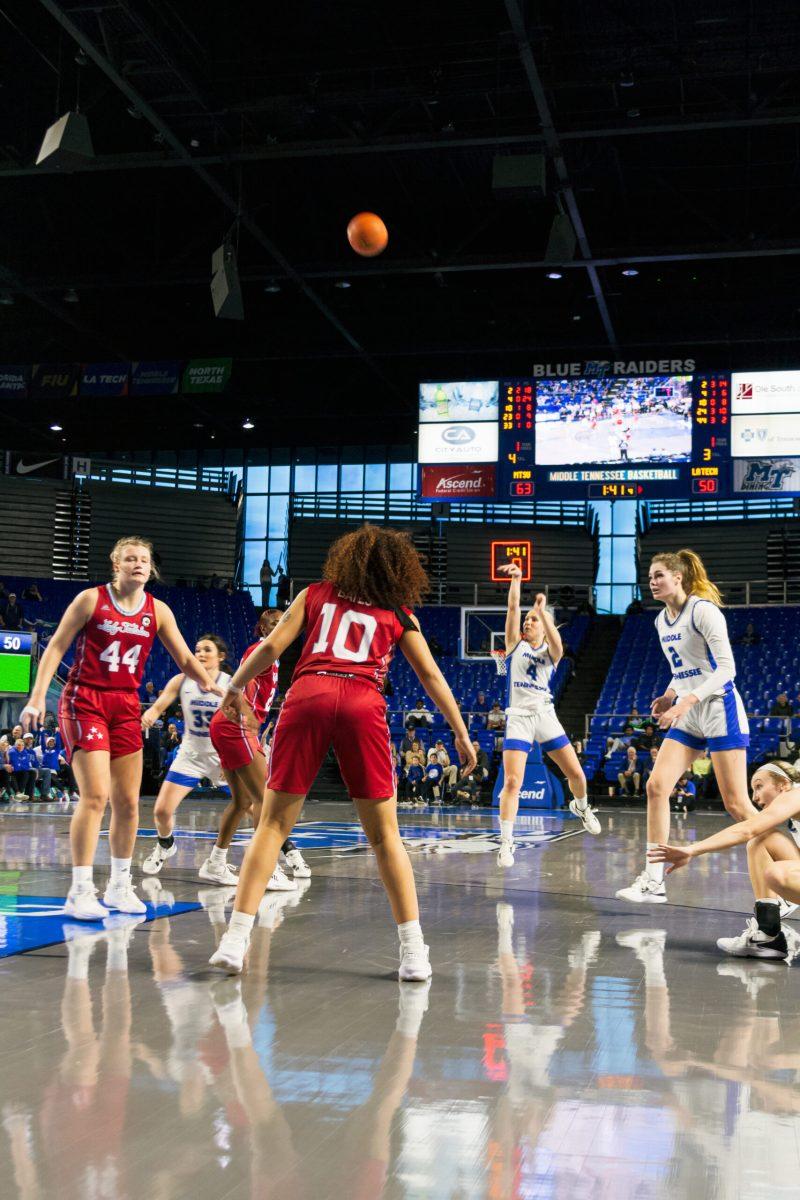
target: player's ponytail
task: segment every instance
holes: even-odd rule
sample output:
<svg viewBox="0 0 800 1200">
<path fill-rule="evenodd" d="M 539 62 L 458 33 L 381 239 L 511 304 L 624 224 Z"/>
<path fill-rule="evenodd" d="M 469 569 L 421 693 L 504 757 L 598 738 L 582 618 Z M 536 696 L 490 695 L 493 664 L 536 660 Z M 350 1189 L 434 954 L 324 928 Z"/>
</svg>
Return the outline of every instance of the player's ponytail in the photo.
<svg viewBox="0 0 800 1200">
<path fill-rule="evenodd" d="M 705 566 L 699 556 L 693 551 L 689 549 L 678 550 L 677 556 L 682 565 L 683 584 L 684 590 L 688 595 L 692 595 L 708 600 L 721 607 L 723 603 L 721 593 L 714 583 L 709 579 Z"/>
<path fill-rule="evenodd" d="M 691 595 L 710 601 L 719 607 L 723 605 L 721 593 L 714 583 L 709 579 L 705 566 L 697 553 L 689 549 L 682 549 L 676 553 L 668 552 L 654 555 L 650 564 L 662 563 L 670 571 L 681 575 L 683 589 L 687 596 Z"/>
</svg>

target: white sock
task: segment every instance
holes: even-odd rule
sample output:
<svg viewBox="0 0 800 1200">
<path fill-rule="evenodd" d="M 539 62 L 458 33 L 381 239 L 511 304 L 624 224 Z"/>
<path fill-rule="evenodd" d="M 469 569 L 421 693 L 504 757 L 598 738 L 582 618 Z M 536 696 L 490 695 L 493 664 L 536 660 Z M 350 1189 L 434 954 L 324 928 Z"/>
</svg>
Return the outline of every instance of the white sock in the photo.
<svg viewBox="0 0 800 1200">
<path fill-rule="evenodd" d="M 79 888 L 87 885 L 92 887 L 93 881 L 93 865 L 87 866 L 73 866 L 72 871 L 72 887 Z"/>
<path fill-rule="evenodd" d="M 659 883 L 663 882 L 665 866 L 664 862 L 651 862 L 646 856 L 646 866 L 645 868 L 648 878 Z M 653 843 L 647 842 L 647 851 L 658 848 L 658 843 Z"/>
<path fill-rule="evenodd" d="M 109 940 L 106 967 L 108 973 L 113 971 L 127 973 L 128 969 L 128 943 L 126 937 L 115 938 L 112 936 Z"/>
<path fill-rule="evenodd" d="M 397 927 L 399 939 L 402 947 L 406 948 L 414 945 L 423 943 L 423 936 L 419 919 L 399 924 Z"/>
<path fill-rule="evenodd" d="M 216 845 L 212 849 L 210 856 L 210 860 L 212 864 L 220 866 L 226 864 L 227 848 L 222 848 Z"/>
<path fill-rule="evenodd" d="M 68 968 L 67 972 L 68 978 L 76 980 L 88 980 L 90 958 L 95 945 L 95 940 L 90 938 L 67 942 L 68 956 Z"/>
<path fill-rule="evenodd" d="M 579 810 L 583 811 L 587 808 L 588 804 L 588 797 L 584 795 L 583 797 L 574 796 L 573 798 Z"/>
<path fill-rule="evenodd" d="M 111 866 L 111 875 L 110 882 L 112 886 L 129 883 L 131 875 L 131 858 L 116 858 L 112 856 L 110 860 Z"/>
<path fill-rule="evenodd" d="M 229 932 L 235 933 L 240 936 L 245 936 L 249 938 L 255 919 L 255 915 L 237 911 L 233 911 L 229 923 Z"/>
<path fill-rule="evenodd" d="M 501 840 L 510 842 L 513 841 L 513 835 L 514 821 L 501 819 L 500 822 L 500 828 Z"/>
<path fill-rule="evenodd" d="M 513 930 L 510 924 L 506 926 L 500 926 L 498 933 L 498 953 L 501 955 L 513 955 Z"/>
</svg>

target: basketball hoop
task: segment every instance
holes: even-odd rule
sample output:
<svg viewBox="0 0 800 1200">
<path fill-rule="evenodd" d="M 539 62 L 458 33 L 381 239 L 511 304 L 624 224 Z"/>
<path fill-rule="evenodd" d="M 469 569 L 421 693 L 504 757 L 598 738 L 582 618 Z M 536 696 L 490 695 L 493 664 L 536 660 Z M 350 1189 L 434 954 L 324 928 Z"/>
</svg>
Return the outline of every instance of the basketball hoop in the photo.
<svg viewBox="0 0 800 1200">
<path fill-rule="evenodd" d="M 496 669 L 498 676 L 505 676 L 507 673 L 506 658 L 506 651 L 503 649 L 493 650 L 490 653 L 495 662 Z"/>
</svg>

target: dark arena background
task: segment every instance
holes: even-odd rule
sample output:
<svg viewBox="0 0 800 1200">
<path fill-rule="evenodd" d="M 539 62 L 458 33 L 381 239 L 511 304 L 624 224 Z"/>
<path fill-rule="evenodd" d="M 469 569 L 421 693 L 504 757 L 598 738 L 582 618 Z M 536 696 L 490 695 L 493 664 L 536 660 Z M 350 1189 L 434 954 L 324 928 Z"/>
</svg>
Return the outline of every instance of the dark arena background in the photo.
<svg viewBox="0 0 800 1200">
<path fill-rule="evenodd" d="M 0 0 L 0 978 L 0 1194 L 10 1200 L 173 1200 L 259 1196 L 417 1200 L 774 1200 L 800 1196 L 800 925 L 800 772 L 800 104 L 800 10 L 795 2 L 492 0 L 481 4 L 197 5 L 184 0 Z M 252 810 L 229 830 L 230 795 L 208 723 L 221 698 L 181 674 L 165 643 L 125 649 L 168 604 L 190 652 L 215 633 L 236 670 L 264 609 L 278 609 L 276 638 L 310 607 L 332 543 L 368 524 L 405 533 L 429 580 L 415 613 L 436 667 L 416 672 L 405 652 L 422 643 L 386 606 L 371 606 L 399 643 L 387 671 L 359 680 L 375 620 L 359 597 L 334 592 L 313 632 L 282 647 L 275 690 L 258 734 L 234 722 L 253 762 L 256 805 L 279 757 L 281 711 L 294 770 L 306 769 L 320 704 L 291 689 L 293 671 L 324 652 L 314 686 L 383 694 L 398 794 L 352 804 L 343 776 L 374 754 L 364 718 L 324 758 L 253 920 L 237 872 L 260 853 Z M 509 576 L 519 568 L 522 609 L 547 621 L 505 658 Z M 125 760 L 89 744 L 121 696 L 134 742 Z M 113 583 L 109 553 L 125 537 L 160 575 Z M 281 841 L 286 801 L 277 786 L 264 792 L 263 833 Z M 386 902 L 408 852 L 420 909 Z M 235 904 L 247 956 L 227 974 L 208 962 L 236 936 Z M 88 695 L 92 637 L 114 680 Z M 434 698 L 440 671 L 463 716 L 447 719 Z M 90 606 L 61 643 L 63 614 L 80 594 Z M 697 580 L 680 551 L 694 551 L 723 600 Z M 181 798 L 172 834 L 162 829 L 164 796 Z M 92 813 L 104 815 L 96 852 L 84 848 Z"/>
</svg>

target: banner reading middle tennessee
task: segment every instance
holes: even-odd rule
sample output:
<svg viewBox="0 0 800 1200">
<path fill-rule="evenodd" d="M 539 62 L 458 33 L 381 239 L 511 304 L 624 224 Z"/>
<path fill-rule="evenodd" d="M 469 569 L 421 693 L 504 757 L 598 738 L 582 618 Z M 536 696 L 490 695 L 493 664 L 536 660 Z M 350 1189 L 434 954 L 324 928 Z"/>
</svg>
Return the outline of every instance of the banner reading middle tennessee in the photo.
<svg viewBox="0 0 800 1200">
<path fill-rule="evenodd" d="M 230 379 L 232 367 L 232 358 L 211 358 L 191 360 L 184 369 L 182 390 L 186 393 L 218 393 L 224 391 Z"/>
<path fill-rule="evenodd" d="M 28 395 L 30 372 L 30 366 L 5 365 L 0 367 L 0 398 L 7 399 L 26 399 Z"/>
<path fill-rule="evenodd" d="M 71 363 L 41 363 L 33 365 L 31 374 L 30 395 L 32 399 L 41 400 L 76 397 L 78 389 L 78 367 Z"/>
<path fill-rule="evenodd" d="M 177 394 L 180 380 L 181 366 L 180 361 L 171 360 L 167 361 L 138 361 L 131 364 L 130 394 L 137 397 L 171 395 Z"/>
<path fill-rule="evenodd" d="M 125 363 L 96 363 L 84 364 L 81 372 L 80 387 L 80 393 L 84 396 L 97 396 L 120 397 L 128 395 L 129 372 L 129 365 Z"/>
</svg>

